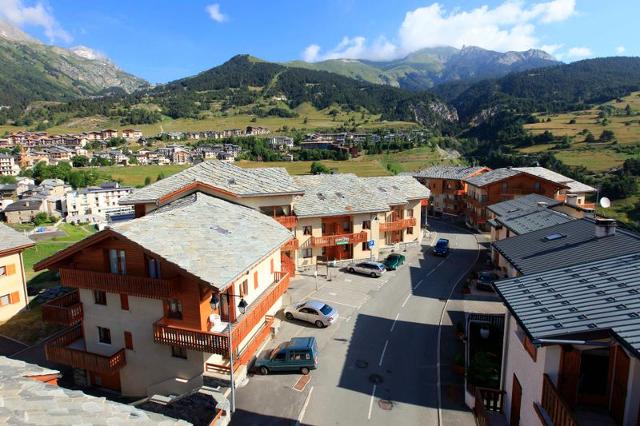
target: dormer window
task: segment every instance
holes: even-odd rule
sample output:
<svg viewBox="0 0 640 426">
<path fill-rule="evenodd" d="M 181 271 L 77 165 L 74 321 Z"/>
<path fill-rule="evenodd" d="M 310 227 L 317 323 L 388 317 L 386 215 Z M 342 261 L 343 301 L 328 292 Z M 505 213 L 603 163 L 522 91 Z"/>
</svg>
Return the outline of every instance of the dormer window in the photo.
<svg viewBox="0 0 640 426">
<path fill-rule="evenodd" d="M 114 274 L 122 275 L 126 275 L 126 256 L 124 250 L 114 249 L 109 249 L 109 260 L 110 272 Z"/>
<path fill-rule="evenodd" d="M 560 239 L 565 237 L 567 236 L 559 233 L 554 233 L 548 235 L 543 238 L 544 241 L 552 241 Z"/>
</svg>

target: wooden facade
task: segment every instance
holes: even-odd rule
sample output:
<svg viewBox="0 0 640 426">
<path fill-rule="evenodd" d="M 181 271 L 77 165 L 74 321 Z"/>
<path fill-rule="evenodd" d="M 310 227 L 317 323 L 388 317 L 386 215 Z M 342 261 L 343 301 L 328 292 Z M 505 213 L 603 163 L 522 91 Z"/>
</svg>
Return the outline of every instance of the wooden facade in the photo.
<svg viewBox="0 0 640 426">
<path fill-rule="evenodd" d="M 82 320 L 83 316 L 83 310 L 81 302 L 80 304 L 79 292 L 76 290 L 69 293 L 44 303 L 41 307 L 42 311 L 42 317 L 43 321 L 62 325 L 71 326 L 79 324 Z"/>
</svg>

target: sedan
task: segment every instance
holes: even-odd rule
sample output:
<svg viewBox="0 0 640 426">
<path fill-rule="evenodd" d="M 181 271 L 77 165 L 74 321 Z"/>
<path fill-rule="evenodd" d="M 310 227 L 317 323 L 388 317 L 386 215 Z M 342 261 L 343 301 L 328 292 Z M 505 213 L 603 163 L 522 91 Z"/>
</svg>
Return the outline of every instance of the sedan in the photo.
<svg viewBox="0 0 640 426">
<path fill-rule="evenodd" d="M 320 328 L 326 327 L 335 322 L 338 318 L 338 312 L 332 307 L 322 302 L 314 300 L 310 300 L 305 302 L 300 303 L 289 306 L 284 310 L 285 317 L 289 320 L 297 319 L 311 323 Z"/>
<path fill-rule="evenodd" d="M 386 268 L 384 264 L 379 262 L 371 261 L 363 261 L 365 262 L 354 263 L 348 264 L 347 271 L 351 273 L 358 273 L 368 275 L 372 277 L 380 277 L 385 272 Z"/>
<path fill-rule="evenodd" d="M 404 264 L 405 260 L 405 256 L 401 254 L 397 253 L 392 253 L 387 256 L 383 263 L 385 266 L 387 270 L 395 270 L 403 264 Z"/>
</svg>

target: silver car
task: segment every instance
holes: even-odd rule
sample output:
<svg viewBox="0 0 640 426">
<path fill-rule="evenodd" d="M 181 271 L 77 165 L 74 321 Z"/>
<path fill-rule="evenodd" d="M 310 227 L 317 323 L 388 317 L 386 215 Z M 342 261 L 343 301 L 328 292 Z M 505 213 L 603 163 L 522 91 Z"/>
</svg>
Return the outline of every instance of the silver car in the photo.
<svg viewBox="0 0 640 426">
<path fill-rule="evenodd" d="M 338 318 L 338 312 L 333 308 L 323 302 L 312 300 L 288 306 L 284 311 L 285 317 L 289 320 L 297 319 L 315 324 L 319 328 L 326 327 L 335 322 Z"/>
<path fill-rule="evenodd" d="M 384 273 L 386 269 L 385 265 L 379 262 L 371 261 L 363 261 L 365 262 L 352 263 L 347 266 L 347 271 L 351 273 L 358 273 L 368 275 L 372 277 L 380 277 Z"/>
</svg>

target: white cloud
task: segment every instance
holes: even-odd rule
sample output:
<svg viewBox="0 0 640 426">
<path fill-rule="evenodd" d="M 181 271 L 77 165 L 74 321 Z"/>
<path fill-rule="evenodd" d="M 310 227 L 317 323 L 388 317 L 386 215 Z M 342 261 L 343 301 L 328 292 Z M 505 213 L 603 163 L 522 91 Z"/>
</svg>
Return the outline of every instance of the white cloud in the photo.
<svg viewBox="0 0 640 426">
<path fill-rule="evenodd" d="M 206 10 L 209 16 L 212 20 L 216 22 L 221 23 L 227 20 L 228 17 L 224 14 L 222 13 L 220 9 L 220 5 L 216 3 L 217 4 L 213 4 L 206 6 Z"/>
<path fill-rule="evenodd" d="M 56 40 L 60 40 L 68 43 L 72 41 L 71 35 L 65 31 L 55 19 L 50 8 L 39 2 L 31 6 L 25 6 L 22 0 L 0 0 L 0 19 L 4 19 L 14 25 L 21 27 L 28 25 L 34 26 L 42 28 L 47 38 L 52 42 Z"/>
<path fill-rule="evenodd" d="M 371 43 L 363 37 L 344 37 L 340 43 L 332 49 L 324 52 L 317 45 L 313 45 L 314 60 L 335 58 L 372 59 L 393 59 L 422 48 L 440 46 L 453 46 L 459 48 L 472 45 L 499 51 L 516 50 L 523 50 L 540 47 L 540 41 L 536 35 L 536 26 L 564 21 L 575 13 L 575 0 L 554 0 L 529 4 L 522 0 L 507 0 L 495 7 L 483 6 L 468 10 L 457 9 L 448 11 L 439 2 L 407 12 L 398 32 L 394 42 L 380 38 Z M 559 45 L 548 44 L 551 48 L 558 49 Z"/>
<path fill-rule="evenodd" d="M 580 59 L 592 56 L 592 50 L 586 47 L 573 47 L 568 50 L 567 57 L 574 59 Z"/>
<path fill-rule="evenodd" d="M 318 58 L 320 50 L 320 46 L 316 44 L 312 44 L 312 45 L 307 46 L 303 52 L 302 57 L 304 61 L 310 62 L 314 62 L 318 60 Z"/>
<path fill-rule="evenodd" d="M 625 48 L 624 46 L 619 46 L 615 48 L 615 52 L 620 55 L 624 53 L 626 49 Z"/>
</svg>

